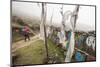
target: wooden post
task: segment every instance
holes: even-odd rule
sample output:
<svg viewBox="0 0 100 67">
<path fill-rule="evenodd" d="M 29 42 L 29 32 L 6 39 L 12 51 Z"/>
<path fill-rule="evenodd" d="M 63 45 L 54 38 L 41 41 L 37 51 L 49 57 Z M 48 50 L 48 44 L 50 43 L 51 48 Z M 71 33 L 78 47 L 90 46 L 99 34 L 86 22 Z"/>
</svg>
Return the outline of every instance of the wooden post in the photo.
<svg viewBox="0 0 100 67">
<path fill-rule="evenodd" d="M 44 30 L 43 33 L 44 31 L 44 41 L 46 52 L 46 58 L 48 62 L 48 51 L 47 40 L 46 27 L 45 23 L 46 25 L 46 3 L 42 3 L 42 18 Z"/>
</svg>

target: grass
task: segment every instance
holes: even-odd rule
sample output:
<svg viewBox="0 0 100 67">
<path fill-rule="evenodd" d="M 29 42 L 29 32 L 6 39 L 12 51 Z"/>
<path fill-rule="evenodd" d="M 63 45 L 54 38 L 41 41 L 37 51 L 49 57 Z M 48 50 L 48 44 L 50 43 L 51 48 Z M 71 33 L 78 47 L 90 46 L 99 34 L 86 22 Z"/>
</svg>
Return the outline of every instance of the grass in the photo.
<svg viewBox="0 0 100 67">
<path fill-rule="evenodd" d="M 14 60 L 14 64 L 22 65 L 20 64 L 24 65 L 29 64 L 44 64 L 44 60 L 46 56 L 45 48 L 44 43 L 42 40 L 39 40 L 33 43 L 30 44 L 32 45 L 25 47 L 21 48 L 16 51 L 17 57 L 12 59 Z M 48 40 L 48 47 L 49 57 L 57 57 L 55 58 L 60 59 L 56 61 L 63 62 L 64 61 L 64 57 L 65 58 L 63 53 L 65 52 L 60 48 L 56 46 L 58 45 L 56 45 L 50 40 Z M 56 59 L 54 58 L 53 58 L 51 59 Z"/>
<path fill-rule="evenodd" d="M 48 48 L 49 52 L 49 56 L 54 57 L 55 57 L 60 60 L 56 60 L 59 62 L 64 62 L 64 58 L 65 58 L 64 54 L 64 50 L 56 45 L 55 46 L 55 42 L 54 44 L 51 40 L 48 40 L 48 44 L 49 50 Z"/>
<path fill-rule="evenodd" d="M 13 32 L 12 35 L 12 42 L 16 42 L 24 39 L 24 38 L 25 37 L 20 34 L 16 32 Z"/>
</svg>

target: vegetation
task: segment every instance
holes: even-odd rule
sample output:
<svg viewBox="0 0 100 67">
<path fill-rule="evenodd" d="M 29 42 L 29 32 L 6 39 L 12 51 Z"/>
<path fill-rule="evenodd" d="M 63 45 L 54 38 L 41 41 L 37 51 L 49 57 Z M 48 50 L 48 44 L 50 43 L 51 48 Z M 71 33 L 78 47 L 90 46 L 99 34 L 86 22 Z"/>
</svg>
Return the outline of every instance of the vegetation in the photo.
<svg viewBox="0 0 100 67">
<path fill-rule="evenodd" d="M 19 64 L 17 65 L 24 64 L 44 64 L 46 60 L 45 61 L 46 54 L 45 49 L 45 45 L 44 45 L 42 40 L 39 40 L 35 42 L 30 44 L 31 45 L 23 48 L 18 49 L 16 52 L 16 58 L 14 57 L 13 56 L 14 64 Z M 49 63 L 53 63 L 54 61 L 59 63 L 60 62 L 64 62 L 64 57 L 65 59 L 64 55 L 64 51 L 60 48 L 56 46 L 58 45 L 56 45 L 50 40 L 48 40 L 48 48 L 49 56 L 50 60 L 49 58 Z"/>
<path fill-rule="evenodd" d="M 13 31 L 12 34 L 12 38 L 13 36 L 12 41 L 12 42 L 16 42 L 24 39 L 24 37 L 21 33 Z"/>
</svg>

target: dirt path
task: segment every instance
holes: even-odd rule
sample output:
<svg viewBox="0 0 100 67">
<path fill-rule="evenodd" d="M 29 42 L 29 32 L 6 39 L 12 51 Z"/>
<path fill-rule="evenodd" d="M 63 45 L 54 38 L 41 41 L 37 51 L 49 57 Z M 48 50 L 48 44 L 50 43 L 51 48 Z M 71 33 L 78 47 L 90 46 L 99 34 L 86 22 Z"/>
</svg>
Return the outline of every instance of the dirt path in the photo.
<svg viewBox="0 0 100 67">
<path fill-rule="evenodd" d="M 14 52 L 18 49 L 23 47 L 28 46 L 32 43 L 38 40 L 41 40 L 39 39 L 39 35 L 40 34 L 36 35 L 30 38 L 30 41 L 26 41 L 26 42 L 23 40 L 19 41 L 15 43 L 12 43 L 12 52 Z"/>
</svg>

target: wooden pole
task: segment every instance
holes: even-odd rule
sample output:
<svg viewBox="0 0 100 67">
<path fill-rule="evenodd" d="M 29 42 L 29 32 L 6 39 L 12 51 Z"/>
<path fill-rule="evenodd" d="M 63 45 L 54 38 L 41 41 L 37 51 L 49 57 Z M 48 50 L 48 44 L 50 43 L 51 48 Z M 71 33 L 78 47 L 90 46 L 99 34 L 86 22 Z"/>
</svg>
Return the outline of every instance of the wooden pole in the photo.
<svg viewBox="0 0 100 67">
<path fill-rule="evenodd" d="M 46 50 L 46 57 L 48 61 L 48 51 L 47 40 L 46 27 L 45 23 L 46 25 L 46 3 L 42 3 L 42 14 L 43 20 L 44 32 L 44 42 Z"/>
</svg>

